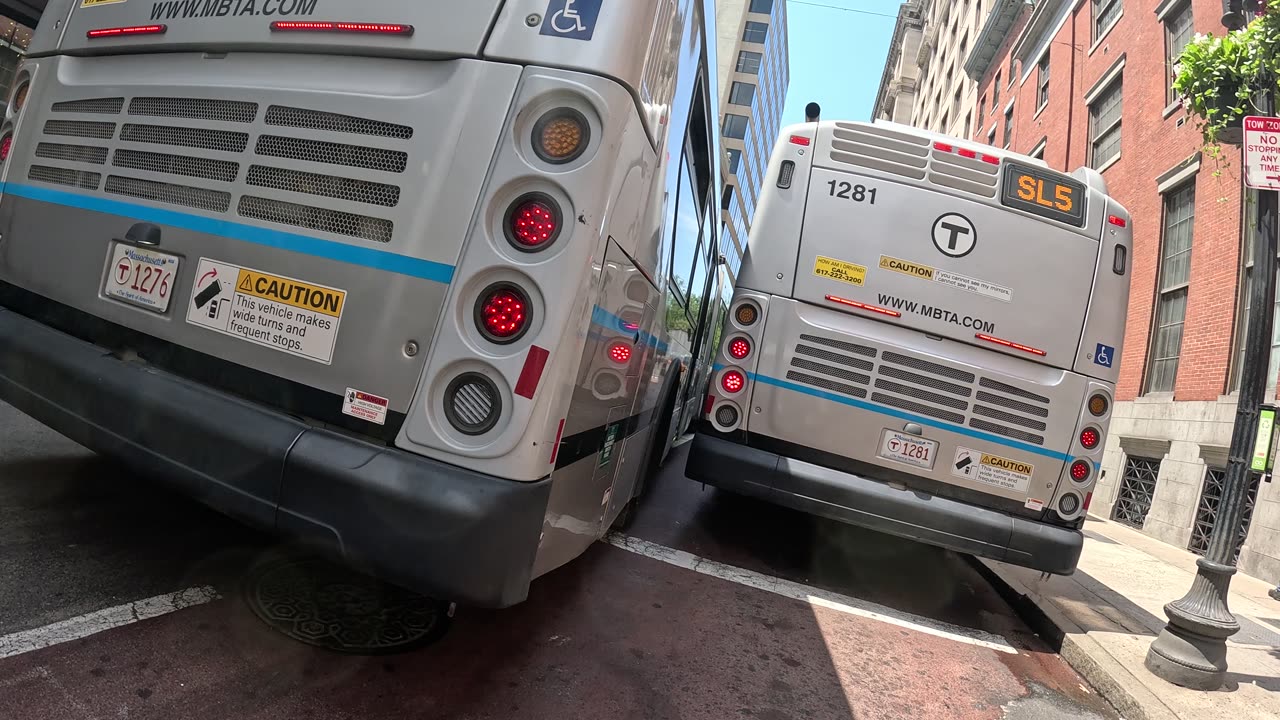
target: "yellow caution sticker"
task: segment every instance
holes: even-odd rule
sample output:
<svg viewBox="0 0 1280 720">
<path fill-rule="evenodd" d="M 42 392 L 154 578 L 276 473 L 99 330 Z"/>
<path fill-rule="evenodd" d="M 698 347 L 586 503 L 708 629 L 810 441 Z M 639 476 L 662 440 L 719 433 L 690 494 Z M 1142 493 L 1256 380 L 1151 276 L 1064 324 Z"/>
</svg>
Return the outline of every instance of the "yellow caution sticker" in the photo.
<svg viewBox="0 0 1280 720">
<path fill-rule="evenodd" d="M 935 277 L 935 268 L 905 260 L 886 256 L 881 256 L 879 268 L 932 281 Z"/>
<path fill-rule="evenodd" d="M 1036 466 L 1029 463 L 978 451 L 963 447 L 958 447 L 951 470 L 953 476 L 1017 492 L 1027 492 Z"/>
<path fill-rule="evenodd" d="M 128 1 L 126 0 L 82 0 L 80 7 L 84 8 L 121 3 Z"/>
<path fill-rule="evenodd" d="M 346 291 L 306 282 L 207 258 L 200 258 L 195 275 L 195 281 L 187 313 L 187 323 L 281 352 L 325 364 L 332 362 L 347 295 Z"/>
<path fill-rule="evenodd" d="M 827 278 L 855 286 L 863 286 L 865 282 L 867 271 L 866 267 L 852 263 L 818 255 L 813 272 L 814 275 Z"/>
<path fill-rule="evenodd" d="M 236 285 L 237 292 L 290 306 L 299 309 L 313 311 L 336 318 L 341 316 L 346 295 L 344 291 L 334 290 L 286 278 L 245 269 L 240 269 Z"/>
</svg>

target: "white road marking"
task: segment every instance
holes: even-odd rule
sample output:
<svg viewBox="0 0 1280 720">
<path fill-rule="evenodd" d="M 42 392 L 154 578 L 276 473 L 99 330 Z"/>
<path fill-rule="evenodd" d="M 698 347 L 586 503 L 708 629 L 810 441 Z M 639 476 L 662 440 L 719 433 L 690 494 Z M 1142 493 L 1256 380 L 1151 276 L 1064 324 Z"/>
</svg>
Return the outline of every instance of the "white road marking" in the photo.
<svg viewBox="0 0 1280 720">
<path fill-rule="evenodd" d="M 0 637 L 0 659 L 6 658 L 76 640 L 108 630 L 210 602 L 220 597 L 214 588 L 205 586 L 154 597 L 97 611 L 41 627 Z"/>
<path fill-rule="evenodd" d="M 1017 650 L 998 635 L 933 620 L 854 598 L 787 580 L 727 565 L 643 540 L 615 533 L 607 536 L 605 541 L 614 546 L 636 554 L 699 573 L 851 615 L 958 642 L 1009 654 L 1018 654 Z"/>
</svg>

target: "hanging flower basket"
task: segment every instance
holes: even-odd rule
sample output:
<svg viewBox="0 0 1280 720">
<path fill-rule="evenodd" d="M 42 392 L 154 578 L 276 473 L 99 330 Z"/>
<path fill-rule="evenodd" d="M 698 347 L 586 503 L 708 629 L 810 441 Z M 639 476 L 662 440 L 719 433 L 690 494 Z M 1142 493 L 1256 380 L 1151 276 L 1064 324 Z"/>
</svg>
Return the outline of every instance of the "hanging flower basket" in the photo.
<svg viewBox="0 0 1280 720">
<path fill-rule="evenodd" d="M 1175 66 L 1174 89 L 1181 98 L 1188 113 L 1195 117 L 1207 145 L 1214 146 L 1220 143 L 1238 144 L 1243 138 L 1242 121 L 1246 115 L 1262 114 L 1253 101 L 1260 91 L 1269 87 L 1275 90 L 1280 68 L 1280 0 L 1268 0 L 1268 12 L 1241 29 L 1218 36 L 1197 34 L 1184 49 Z"/>
</svg>

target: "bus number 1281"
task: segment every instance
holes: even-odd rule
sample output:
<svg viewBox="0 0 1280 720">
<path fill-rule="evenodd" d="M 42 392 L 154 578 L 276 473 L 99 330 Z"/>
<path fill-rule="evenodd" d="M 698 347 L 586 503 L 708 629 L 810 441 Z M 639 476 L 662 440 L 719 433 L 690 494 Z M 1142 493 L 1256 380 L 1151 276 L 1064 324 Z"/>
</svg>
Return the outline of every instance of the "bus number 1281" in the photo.
<svg viewBox="0 0 1280 720">
<path fill-rule="evenodd" d="M 847 182 L 833 180 L 828 183 L 830 196 L 854 201 L 859 203 L 866 202 L 873 205 L 876 203 L 877 192 L 876 188 L 868 188 L 863 185 L 853 185 Z"/>
</svg>

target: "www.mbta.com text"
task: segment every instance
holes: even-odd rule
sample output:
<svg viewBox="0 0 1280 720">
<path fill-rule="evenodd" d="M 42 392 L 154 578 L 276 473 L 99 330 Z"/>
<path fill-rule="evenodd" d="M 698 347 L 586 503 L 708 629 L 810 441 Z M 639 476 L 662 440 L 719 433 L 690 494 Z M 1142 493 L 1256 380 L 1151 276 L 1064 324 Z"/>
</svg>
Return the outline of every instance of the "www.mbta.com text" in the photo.
<svg viewBox="0 0 1280 720">
<path fill-rule="evenodd" d="M 151 20 L 190 18 L 256 16 L 312 16 L 319 0 L 163 0 L 153 4 Z"/>
</svg>

